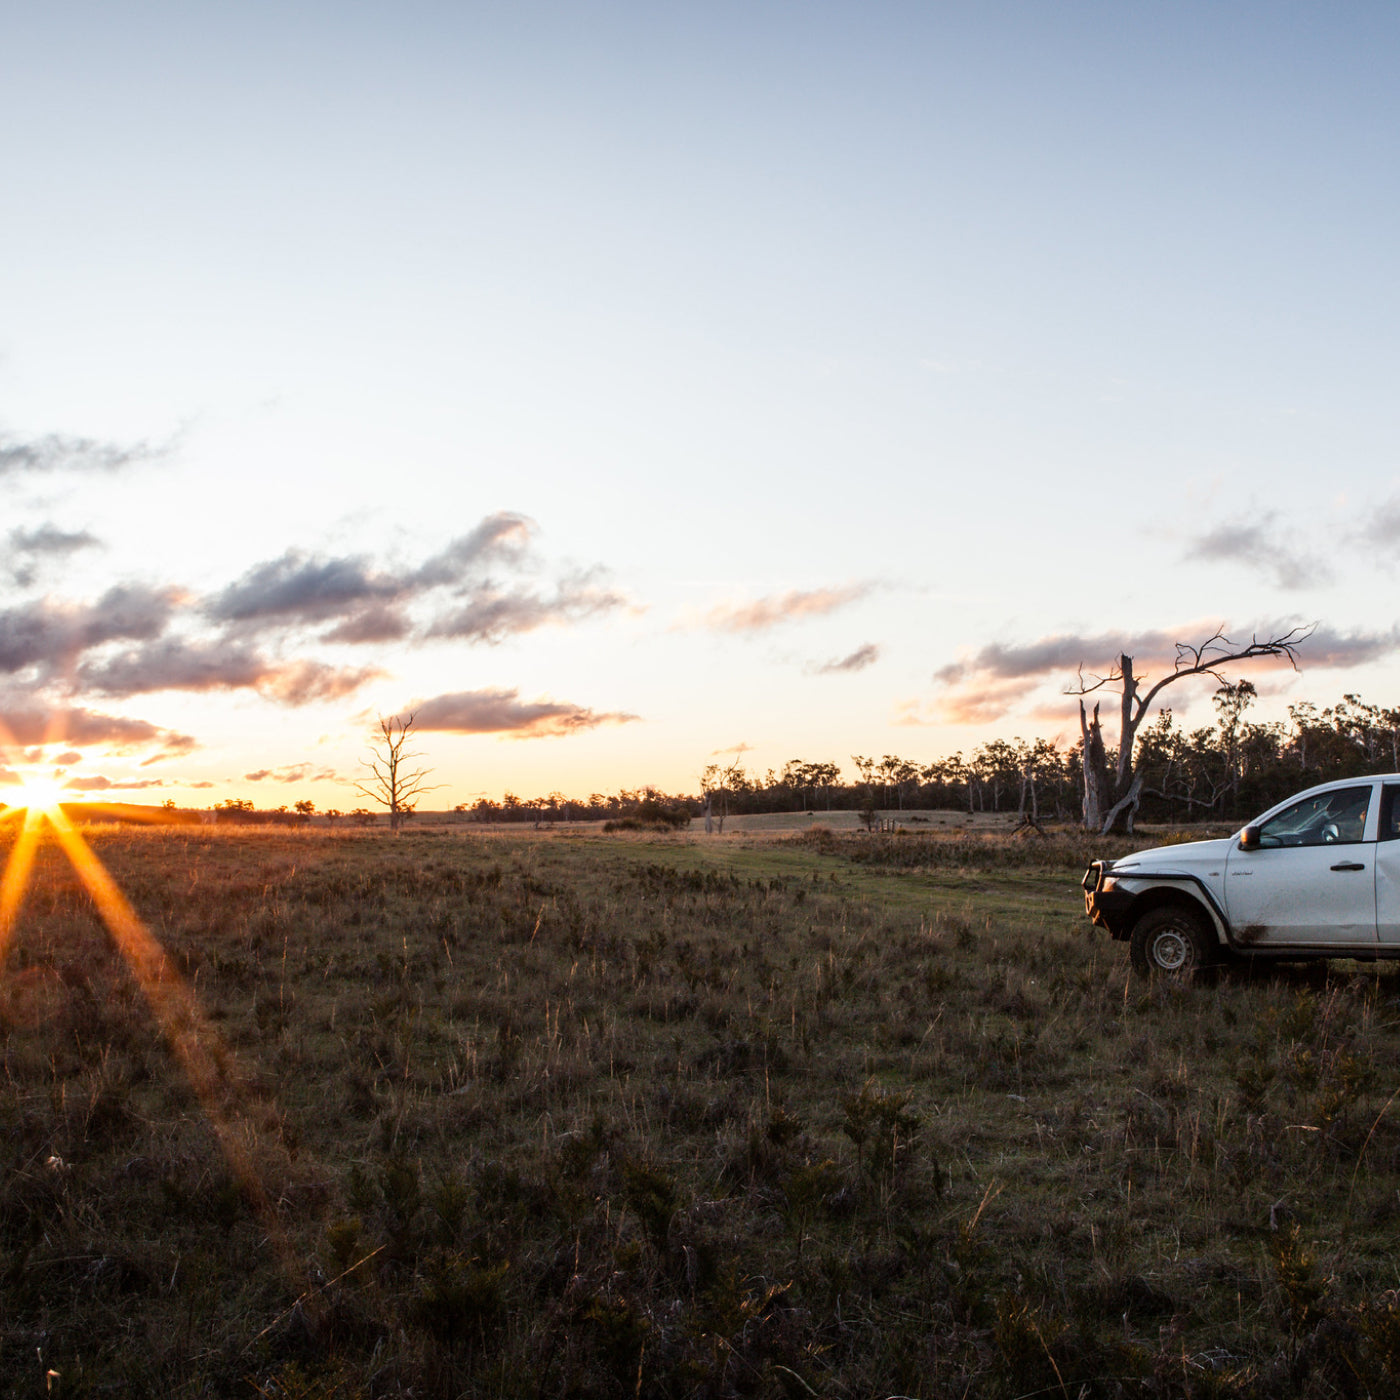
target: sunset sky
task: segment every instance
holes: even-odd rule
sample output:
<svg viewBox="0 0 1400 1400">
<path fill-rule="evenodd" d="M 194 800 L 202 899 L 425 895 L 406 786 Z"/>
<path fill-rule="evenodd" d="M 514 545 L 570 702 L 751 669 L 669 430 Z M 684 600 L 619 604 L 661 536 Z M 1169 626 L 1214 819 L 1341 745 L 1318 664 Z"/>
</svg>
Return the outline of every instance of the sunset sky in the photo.
<svg viewBox="0 0 1400 1400">
<path fill-rule="evenodd" d="M 926 760 L 994 737 L 1078 734 L 1065 683 L 1126 646 L 1149 671 L 1175 640 L 1318 622 L 1300 673 L 1256 670 L 1263 718 L 1302 698 L 1400 704 L 1400 193 L 1400 7 L 1380 4 L 790 3 L 7 4 L 0 0 L 0 715 L 14 739 L 0 778 L 39 763 L 94 795 L 205 806 L 226 797 L 347 807 L 374 716 L 416 710 L 437 806 L 515 793 L 693 789 L 704 764 L 743 745 L 750 769 L 889 752 Z M 1210 717 L 1208 685 L 1187 720 Z"/>
</svg>

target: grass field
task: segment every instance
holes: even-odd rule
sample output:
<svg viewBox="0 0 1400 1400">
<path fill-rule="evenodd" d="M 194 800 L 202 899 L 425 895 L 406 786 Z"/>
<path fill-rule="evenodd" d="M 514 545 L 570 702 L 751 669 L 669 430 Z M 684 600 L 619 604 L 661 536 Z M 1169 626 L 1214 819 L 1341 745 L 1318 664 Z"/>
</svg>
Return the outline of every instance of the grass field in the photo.
<svg viewBox="0 0 1400 1400">
<path fill-rule="evenodd" d="M 850 834 L 865 827 L 860 814 L 853 810 L 826 810 L 819 808 L 756 814 L 732 814 L 725 818 L 723 835 L 798 834 L 819 826 Z M 956 830 L 983 834 L 1014 830 L 1020 820 L 1015 812 L 969 812 L 932 809 L 881 809 L 876 816 L 881 823 L 907 828 L 913 834 L 928 834 Z M 604 819 L 581 821 L 540 819 L 538 829 L 533 822 L 508 822 L 479 824 L 474 817 L 453 811 L 414 811 L 412 821 L 414 829 L 448 826 L 482 834 L 518 834 L 539 829 L 568 834 L 600 833 L 605 823 Z M 704 832 L 704 817 L 691 818 L 688 831 L 697 836 Z M 312 817 L 312 826 L 330 825 L 324 816 Z M 718 834 L 719 816 L 713 817 L 714 834 Z"/>
<path fill-rule="evenodd" d="M 55 849 L 42 851 L 1 985 L 0 1385 L 15 1395 L 858 1397 L 1385 1396 L 1399 1393 L 1400 981 L 1394 968 L 1279 969 L 1180 989 L 1131 980 L 1125 950 L 1085 923 L 1077 880 L 1091 849 L 1077 835 L 1022 839 L 974 828 L 875 838 L 832 831 L 648 838 L 422 827 L 406 832 L 111 830 L 90 839 L 196 999 L 175 1017 L 186 1061 L 175 1058 L 77 880 Z"/>
</svg>

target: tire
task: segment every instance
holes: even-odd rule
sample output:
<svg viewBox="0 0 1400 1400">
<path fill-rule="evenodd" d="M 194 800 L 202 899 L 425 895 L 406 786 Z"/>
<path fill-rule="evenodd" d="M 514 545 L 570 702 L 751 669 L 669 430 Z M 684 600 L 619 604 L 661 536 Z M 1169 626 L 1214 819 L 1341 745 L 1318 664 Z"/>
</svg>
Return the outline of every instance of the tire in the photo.
<svg viewBox="0 0 1400 1400">
<path fill-rule="evenodd" d="M 1139 918 L 1132 930 L 1130 945 L 1132 966 L 1139 975 L 1188 982 L 1202 969 L 1216 961 L 1217 945 L 1202 916 L 1179 904 L 1168 904 L 1151 909 Z"/>
</svg>

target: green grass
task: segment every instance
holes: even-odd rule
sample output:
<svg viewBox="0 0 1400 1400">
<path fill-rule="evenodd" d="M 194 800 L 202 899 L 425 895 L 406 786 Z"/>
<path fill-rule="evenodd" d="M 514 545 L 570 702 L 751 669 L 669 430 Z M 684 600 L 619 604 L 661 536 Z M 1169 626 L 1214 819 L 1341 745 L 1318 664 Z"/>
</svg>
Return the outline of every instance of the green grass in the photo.
<svg viewBox="0 0 1400 1400">
<path fill-rule="evenodd" d="M 1400 1388 L 1395 1211 L 1400 1198 L 1400 983 L 1393 968 L 1282 969 L 1181 989 L 1133 981 L 1124 950 L 1085 923 L 1077 881 L 1090 847 L 1074 834 L 1024 840 L 967 831 L 908 836 L 672 837 L 219 831 L 97 835 L 98 851 L 189 982 L 232 1060 L 217 1111 L 258 1171 L 265 1211 L 237 1175 L 74 878 L 52 850 L 43 853 L 0 989 L 0 1376 L 21 1395 L 455 1396 L 1384 1396 Z"/>
</svg>

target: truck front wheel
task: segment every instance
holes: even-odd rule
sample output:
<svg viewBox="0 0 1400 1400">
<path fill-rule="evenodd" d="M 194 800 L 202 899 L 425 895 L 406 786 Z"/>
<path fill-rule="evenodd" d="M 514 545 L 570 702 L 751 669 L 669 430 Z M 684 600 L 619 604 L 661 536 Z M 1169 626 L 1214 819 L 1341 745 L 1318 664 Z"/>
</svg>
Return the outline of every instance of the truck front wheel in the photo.
<svg viewBox="0 0 1400 1400">
<path fill-rule="evenodd" d="M 1180 905 L 1172 904 L 1148 910 L 1136 923 L 1132 931 L 1130 945 L 1132 967 L 1143 977 L 1157 976 L 1179 981 L 1190 981 L 1195 973 L 1215 960 L 1215 945 L 1200 915 Z"/>
</svg>

